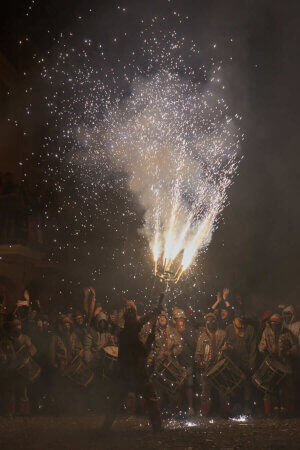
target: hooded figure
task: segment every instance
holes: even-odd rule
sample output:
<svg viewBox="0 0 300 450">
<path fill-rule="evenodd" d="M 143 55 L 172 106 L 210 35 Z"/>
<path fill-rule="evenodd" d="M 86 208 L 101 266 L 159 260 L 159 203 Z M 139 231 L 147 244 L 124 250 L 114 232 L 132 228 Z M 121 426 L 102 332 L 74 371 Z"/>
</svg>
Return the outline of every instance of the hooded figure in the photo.
<svg viewBox="0 0 300 450">
<path fill-rule="evenodd" d="M 57 369 L 63 371 L 72 359 L 82 351 L 82 344 L 73 330 L 73 323 L 71 319 L 66 315 L 61 315 L 58 319 L 56 325 L 56 333 L 52 335 L 50 345 L 50 361 L 52 366 Z"/>
<path fill-rule="evenodd" d="M 297 347 L 295 338 L 289 330 L 283 327 L 282 319 L 279 314 L 273 314 L 270 319 L 270 327 L 265 328 L 260 342 L 258 348 L 260 352 L 267 352 L 272 355 L 287 363 L 291 356 L 295 355 Z"/>
<path fill-rule="evenodd" d="M 232 324 L 227 327 L 226 331 L 229 342 L 232 350 L 230 356 L 234 361 L 243 371 L 248 372 L 252 371 L 255 367 L 256 353 L 256 339 L 255 332 L 253 326 L 245 323 L 245 318 L 243 312 L 239 310 L 235 310 L 235 317 Z"/>
<path fill-rule="evenodd" d="M 103 312 L 99 312 L 92 320 L 89 329 L 86 333 L 84 337 L 83 345 L 84 349 L 84 359 L 91 367 L 96 368 L 100 366 L 102 361 L 103 355 L 102 349 L 109 345 L 113 345 L 112 337 L 108 330 L 108 319 L 107 315 Z"/>
<path fill-rule="evenodd" d="M 227 327 L 226 330 L 229 346 L 229 356 L 237 366 L 241 368 L 245 375 L 245 379 L 241 385 L 243 391 L 244 411 L 245 414 L 251 414 L 251 408 L 252 386 L 250 378 L 251 372 L 254 370 L 256 361 L 256 334 L 253 326 L 245 323 L 245 318 L 243 312 L 235 309 L 235 318 L 232 324 Z"/>
<path fill-rule="evenodd" d="M 109 403 L 107 406 L 103 428 L 105 431 L 109 430 L 113 423 L 122 400 L 124 400 L 129 392 L 135 392 L 143 395 L 147 405 L 151 423 L 154 431 L 161 431 L 161 422 L 159 404 L 154 387 L 148 375 L 146 365 L 147 358 L 153 341 L 153 333 L 149 334 L 146 343 L 143 343 L 140 337 L 140 333 L 143 326 L 154 316 L 160 313 L 160 307 L 139 319 L 138 320 L 136 308 L 133 302 L 127 302 L 124 316 L 124 328 L 121 332 L 119 338 L 118 368 L 114 382 L 111 387 L 112 391 L 109 396 Z"/>
<path fill-rule="evenodd" d="M 157 328 L 155 334 L 155 338 L 152 351 L 150 355 L 149 359 L 158 362 L 158 360 L 162 359 L 168 356 L 177 356 L 181 353 L 182 349 L 181 338 L 179 334 L 174 327 L 172 327 L 169 323 L 168 315 L 166 311 L 161 311 L 161 312 L 158 318 Z"/>
<path fill-rule="evenodd" d="M 202 386 L 201 403 L 201 410 L 203 415 L 208 415 L 211 411 L 211 392 L 213 388 L 204 373 L 217 362 L 222 356 L 222 352 L 226 345 L 226 332 L 218 327 L 218 323 L 216 315 L 213 313 L 208 313 L 205 317 L 205 328 L 201 328 L 199 334 L 195 355 L 195 359 L 201 372 L 200 378 L 201 378 L 200 382 Z M 228 409 L 228 403 L 223 395 L 220 392 L 220 407 L 222 416 L 227 416 L 229 412 Z"/>
<path fill-rule="evenodd" d="M 86 331 L 86 324 L 83 315 L 80 311 L 78 311 L 74 314 L 73 318 L 74 322 L 74 331 L 77 336 L 83 345 Z"/>
<path fill-rule="evenodd" d="M 298 351 L 300 347 L 300 321 L 295 321 L 295 312 L 294 307 L 291 305 L 283 309 L 282 314 L 284 327 L 285 327 L 290 330 L 297 340 L 298 344 Z"/>
<path fill-rule="evenodd" d="M 180 337 L 181 341 L 181 345 L 182 349 L 177 358 L 179 364 L 187 369 L 188 374 L 184 381 L 186 396 L 188 403 L 188 415 L 194 415 L 195 413 L 193 407 L 193 392 L 194 378 L 193 374 L 194 370 L 194 357 L 196 346 L 196 337 L 193 329 L 188 322 L 184 311 L 180 309 L 175 308 L 173 312 L 173 322 L 175 322 L 175 328 Z"/>
<path fill-rule="evenodd" d="M 206 370 L 220 357 L 221 351 L 226 341 L 226 332 L 218 327 L 217 316 L 213 313 L 208 313 L 205 317 L 205 328 L 201 328 L 198 339 L 197 344 L 195 355 L 195 359 L 199 366 L 202 370 Z"/>
<path fill-rule="evenodd" d="M 265 328 L 258 348 L 261 353 L 267 353 L 280 361 L 291 370 L 291 358 L 296 354 L 296 342 L 295 338 L 289 330 L 283 327 L 282 319 L 279 314 L 273 314 L 270 319 L 270 327 Z M 273 413 L 273 407 L 280 402 L 284 413 L 288 415 L 292 415 L 294 410 L 294 400 L 293 377 L 289 373 L 280 384 L 275 392 L 271 393 L 266 392 L 264 396 L 264 406 L 266 415 L 269 416 Z"/>
</svg>

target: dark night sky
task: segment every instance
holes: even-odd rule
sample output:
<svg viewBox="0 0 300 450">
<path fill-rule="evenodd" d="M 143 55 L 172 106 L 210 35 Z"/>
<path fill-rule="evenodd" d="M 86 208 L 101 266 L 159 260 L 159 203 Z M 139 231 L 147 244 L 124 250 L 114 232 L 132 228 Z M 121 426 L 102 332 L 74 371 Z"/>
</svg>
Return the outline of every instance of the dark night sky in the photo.
<svg viewBox="0 0 300 450">
<path fill-rule="evenodd" d="M 138 17 L 159 15 L 175 9 L 190 16 L 191 20 L 184 31 L 187 37 L 193 38 L 203 50 L 216 40 L 222 49 L 223 42 L 230 36 L 234 38 L 233 54 L 234 60 L 230 70 L 226 74 L 234 107 L 242 113 L 246 139 L 242 147 L 244 158 L 240 166 L 239 175 L 230 193 L 230 204 L 224 212 L 224 222 L 214 236 L 206 257 L 204 271 L 213 291 L 224 285 L 233 286 L 235 290 L 257 299 L 266 298 L 266 302 L 299 303 L 299 235 L 300 215 L 299 202 L 300 172 L 298 109 L 299 97 L 298 19 L 300 7 L 297 1 L 284 2 L 279 0 L 218 1 L 212 0 L 150 1 L 71 1 L 67 0 L 43 2 L 38 0 L 26 18 L 29 2 L 13 2 L 6 6 L 7 14 L 1 14 L 1 49 L 13 63 L 21 59 L 25 67 L 32 68 L 31 52 L 33 48 L 42 53 L 52 46 L 47 29 L 54 33 L 81 26 L 84 31 L 88 30 L 105 42 L 109 42 L 112 33 L 121 29 L 129 30 L 134 41 Z M 116 14 L 116 5 L 127 6 L 128 12 L 125 19 Z M 27 47 L 18 47 L 15 41 L 29 35 L 31 41 Z M 86 18 L 80 26 L 76 17 L 81 14 Z M 94 10 L 88 15 L 89 7 Z"/>
</svg>

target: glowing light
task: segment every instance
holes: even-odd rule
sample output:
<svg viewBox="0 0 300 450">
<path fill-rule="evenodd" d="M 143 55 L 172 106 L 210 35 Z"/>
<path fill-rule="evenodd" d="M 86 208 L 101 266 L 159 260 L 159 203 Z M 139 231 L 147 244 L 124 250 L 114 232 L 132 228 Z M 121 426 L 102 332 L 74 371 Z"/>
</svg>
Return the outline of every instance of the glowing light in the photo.
<svg viewBox="0 0 300 450">
<path fill-rule="evenodd" d="M 248 418 L 249 417 L 245 415 L 241 415 L 236 417 L 230 418 L 231 421 L 238 422 L 243 422 L 241 423 L 247 422 Z"/>
</svg>

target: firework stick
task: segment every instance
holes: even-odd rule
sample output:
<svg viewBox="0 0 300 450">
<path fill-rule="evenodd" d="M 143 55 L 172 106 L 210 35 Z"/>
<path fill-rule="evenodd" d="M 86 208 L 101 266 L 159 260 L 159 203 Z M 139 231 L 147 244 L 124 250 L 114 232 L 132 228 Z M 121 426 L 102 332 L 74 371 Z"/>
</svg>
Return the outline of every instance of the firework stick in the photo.
<svg viewBox="0 0 300 450">
<path fill-rule="evenodd" d="M 175 274 L 175 277 L 174 278 L 176 279 L 179 273 L 182 268 L 182 264 L 181 264 Z"/>
<path fill-rule="evenodd" d="M 166 270 L 169 270 L 172 264 L 173 260 L 171 258 L 167 266 Z"/>
<path fill-rule="evenodd" d="M 177 284 L 184 270 L 183 268 L 182 268 L 179 274 L 177 280 L 176 278 L 175 284 Z"/>
</svg>

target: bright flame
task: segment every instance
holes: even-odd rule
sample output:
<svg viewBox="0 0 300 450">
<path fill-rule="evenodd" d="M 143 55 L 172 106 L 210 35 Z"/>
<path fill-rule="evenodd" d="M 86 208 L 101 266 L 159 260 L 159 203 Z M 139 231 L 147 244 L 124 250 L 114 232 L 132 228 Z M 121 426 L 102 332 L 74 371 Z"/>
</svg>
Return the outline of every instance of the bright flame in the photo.
<svg viewBox="0 0 300 450">
<path fill-rule="evenodd" d="M 159 236 L 159 232 L 157 231 L 155 235 L 154 243 L 152 249 L 155 266 L 155 276 L 157 273 L 157 267 L 158 261 L 160 254 Z"/>
<path fill-rule="evenodd" d="M 197 232 L 194 237 L 187 246 L 184 250 L 182 261 L 182 265 L 183 271 L 189 267 L 193 260 L 196 255 L 198 248 L 205 247 L 209 241 L 212 229 L 213 219 L 209 216 L 203 220 L 203 221 L 200 225 Z"/>
<path fill-rule="evenodd" d="M 175 241 L 171 251 L 171 263 L 173 259 L 174 260 L 181 250 L 182 250 L 183 246 L 184 240 L 190 227 L 191 223 L 191 219 L 189 219 L 186 225 L 180 235 L 176 242 Z"/>
<path fill-rule="evenodd" d="M 174 227 L 176 216 L 176 208 L 175 206 L 172 212 L 172 213 L 165 243 L 164 254 L 164 267 L 168 266 L 172 259 L 172 248 L 174 244 Z"/>
</svg>

